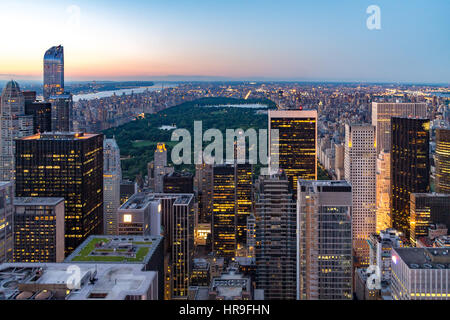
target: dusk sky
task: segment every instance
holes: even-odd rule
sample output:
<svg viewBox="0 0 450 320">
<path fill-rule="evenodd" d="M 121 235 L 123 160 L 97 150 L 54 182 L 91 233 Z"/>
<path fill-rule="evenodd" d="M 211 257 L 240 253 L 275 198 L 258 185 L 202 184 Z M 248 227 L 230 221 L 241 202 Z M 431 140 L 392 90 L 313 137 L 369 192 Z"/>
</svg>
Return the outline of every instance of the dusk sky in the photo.
<svg viewBox="0 0 450 320">
<path fill-rule="evenodd" d="M 153 77 L 171 75 L 217 77 L 252 80 L 375 81 L 397 82 L 450 83 L 449 0 L 420 1 L 416 0 L 322 0 L 312 1 L 290 0 L 177 0 L 117 1 L 113 0 L 89 1 L 18 0 L 14 1 L 0 0 L 0 79 L 42 79 L 42 61 L 45 50 L 54 45 L 63 44 L 65 51 L 65 72 L 67 80 L 149 80 Z M 369 5 L 378 5 L 381 10 L 381 30 L 369 30 L 365 24 L 369 15 L 365 12 Z"/>
</svg>

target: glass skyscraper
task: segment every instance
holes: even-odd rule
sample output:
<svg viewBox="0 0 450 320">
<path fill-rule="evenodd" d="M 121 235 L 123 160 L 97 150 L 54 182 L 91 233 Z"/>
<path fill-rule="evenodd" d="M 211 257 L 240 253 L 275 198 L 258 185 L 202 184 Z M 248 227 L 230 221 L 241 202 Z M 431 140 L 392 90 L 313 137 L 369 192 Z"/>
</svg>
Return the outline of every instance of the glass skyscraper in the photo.
<svg viewBox="0 0 450 320">
<path fill-rule="evenodd" d="M 60 45 L 52 47 L 45 52 L 44 59 L 44 75 L 43 84 L 44 82 L 43 93 L 45 102 L 50 96 L 62 94 L 64 91 L 64 55 L 63 46 Z"/>
</svg>

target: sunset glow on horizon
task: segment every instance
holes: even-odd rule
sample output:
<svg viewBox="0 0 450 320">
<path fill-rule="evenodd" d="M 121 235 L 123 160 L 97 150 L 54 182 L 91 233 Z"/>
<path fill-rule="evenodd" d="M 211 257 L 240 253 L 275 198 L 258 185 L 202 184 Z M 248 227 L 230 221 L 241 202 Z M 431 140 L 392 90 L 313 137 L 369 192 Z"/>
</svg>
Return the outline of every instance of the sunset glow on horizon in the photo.
<svg viewBox="0 0 450 320">
<path fill-rule="evenodd" d="M 0 79 L 42 80 L 42 56 L 49 47 L 61 44 L 65 50 L 65 70 L 67 81 L 80 80 L 149 79 L 153 77 L 172 75 L 258 79 L 356 81 L 450 82 L 449 44 L 446 33 L 450 26 L 444 7 L 450 8 L 449 2 L 444 0 L 425 4 L 412 1 L 376 1 L 382 11 L 382 30 L 371 31 L 366 28 L 366 9 L 373 1 L 321 1 L 320 5 L 315 2 L 288 0 L 276 1 L 205 1 L 177 0 L 129 1 L 127 5 L 114 1 L 39 1 L 22 0 L 12 2 L 0 1 L 0 29 L 2 33 L 2 48 L 0 52 Z"/>
</svg>

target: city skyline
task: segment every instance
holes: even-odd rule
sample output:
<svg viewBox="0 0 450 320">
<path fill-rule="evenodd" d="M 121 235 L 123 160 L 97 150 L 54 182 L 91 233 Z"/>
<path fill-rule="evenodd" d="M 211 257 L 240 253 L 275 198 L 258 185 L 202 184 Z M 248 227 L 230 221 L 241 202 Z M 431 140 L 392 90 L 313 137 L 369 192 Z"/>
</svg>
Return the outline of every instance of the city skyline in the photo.
<svg viewBox="0 0 450 320">
<path fill-rule="evenodd" d="M 369 30 L 365 24 L 370 15 L 365 10 L 374 3 L 365 0 L 359 3 L 323 1 L 319 4 L 285 0 L 277 3 L 268 1 L 246 2 L 231 1 L 214 3 L 199 0 L 194 4 L 189 1 L 132 1 L 129 6 L 113 1 L 97 1 L 94 5 L 85 1 L 57 3 L 51 0 L 36 3 L 25 0 L 11 4 L 0 4 L 0 9 L 5 15 L 0 24 L 3 31 L 15 24 L 14 32 L 4 34 L 4 41 L 8 44 L 0 54 L 0 79 L 42 80 L 42 52 L 52 46 L 62 44 L 66 49 L 66 77 L 68 81 L 94 80 L 141 80 L 157 78 L 221 80 L 325 81 L 439 83 L 449 83 L 450 66 L 446 54 L 450 46 L 445 40 L 449 24 L 445 14 L 450 5 L 444 1 L 425 3 L 402 1 L 391 3 L 383 0 L 377 1 L 381 14 L 381 30 Z M 24 22 L 18 24 L 13 22 L 12 17 Z"/>
</svg>

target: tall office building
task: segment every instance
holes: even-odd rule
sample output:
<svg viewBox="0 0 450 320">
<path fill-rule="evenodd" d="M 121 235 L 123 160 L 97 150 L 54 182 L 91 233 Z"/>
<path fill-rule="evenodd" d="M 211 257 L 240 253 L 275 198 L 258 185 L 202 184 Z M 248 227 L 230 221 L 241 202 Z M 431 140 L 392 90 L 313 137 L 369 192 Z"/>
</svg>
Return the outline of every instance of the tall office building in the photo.
<svg viewBox="0 0 450 320">
<path fill-rule="evenodd" d="M 376 177 L 376 157 L 375 134 L 375 127 L 371 125 L 350 125 L 346 124 L 345 129 L 345 178 L 352 186 L 352 222 L 353 248 L 359 261 L 363 265 L 367 265 L 369 261 L 369 249 L 367 240 L 372 233 L 376 232 L 376 185 L 375 181 Z"/>
<path fill-rule="evenodd" d="M 391 149 L 391 117 L 413 117 L 426 118 L 427 114 L 427 107 L 425 103 L 382 103 L 372 102 L 372 123 L 376 128 L 377 135 L 376 139 L 377 143 L 377 154 L 384 150 L 390 153 Z"/>
<path fill-rule="evenodd" d="M 376 162 L 376 230 L 378 234 L 382 230 L 387 229 L 391 227 L 390 194 L 390 153 L 385 151 L 381 151 L 378 155 Z"/>
<path fill-rule="evenodd" d="M 285 174 L 282 175 L 260 176 L 255 186 L 256 191 L 255 202 L 255 213 L 256 225 L 255 229 L 256 239 L 255 257 L 256 261 L 256 289 L 264 289 L 264 297 L 268 300 L 292 300 L 296 299 L 296 215 L 295 211 L 296 205 L 292 198 L 290 191 L 290 183 Z"/>
<path fill-rule="evenodd" d="M 313 110 L 303 111 L 302 110 L 290 111 L 269 110 L 268 118 L 269 122 L 269 136 L 272 129 L 278 130 L 278 140 L 270 138 L 269 143 L 270 150 L 269 154 L 271 158 L 271 166 L 277 167 L 284 170 L 289 180 L 289 184 L 295 198 L 296 197 L 297 179 L 312 180 L 317 180 L 317 111 Z M 273 141 L 278 147 L 278 154 L 270 142 Z"/>
<path fill-rule="evenodd" d="M 212 232 L 212 242 L 213 250 L 217 256 L 222 257 L 231 258 L 235 256 L 237 246 L 236 239 L 236 199 L 235 195 L 236 189 L 235 166 L 231 164 L 225 164 L 221 165 L 215 165 L 213 171 L 213 193 Z"/>
<path fill-rule="evenodd" d="M 33 117 L 31 116 L 25 115 L 25 100 L 18 83 L 14 81 L 10 81 L 6 85 L 2 93 L 0 103 L 0 145 L 1 149 L 0 160 L 0 181 L 9 181 L 14 179 L 14 162 L 15 146 L 14 139 L 28 136 L 33 134 Z"/>
<path fill-rule="evenodd" d="M 0 181 L 0 264 L 6 262 L 11 262 L 13 258 L 13 215 L 14 210 L 13 203 L 13 182 L 4 182 Z"/>
<path fill-rule="evenodd" d="M 347 181 L 312 181 L 298 180 L 297 217 L 297 299 L 302 300 L 351 300 L 353 292 L 352 287 L 352 281 L 353 267 L 351 211 L 352 205 L 352 189 Z"/>
<path fill-rule="evenodd" d="M 120 150 L 115 140 L 116 139 L 105 139 L 103 143 L 103 153 L 104 157 L 103 168 L 103 181 L 104 191 L 103 195 L 104 199 L 104 218 L 103 216 L 104 224 L 104 233 L 108 235 L 113 235 L 117 233 L 117 210 L 120 206 L 120 184 L 122 180 L 122 175 L 120 159 Z"/>
<path fill-rule="evenodd" d="M 50 96 L 62 94 L 64 91 L 64 51 L 62 45 L 52 47 L 45 52 L 43 63 L 44 63 L 44 75 L 43 84 L 44 82 L 43 93 L 45 102 Z"/>
<path fill-rule="evenodd" d="M 103 136 L 99 134 L 67 133 L 58 133 L 50 132 L 27 137 L 16 141 L 16 197 L 63 197 L 65 201 L 65 253 L 69 254 L 86 238 L 92 234 L 101 234 L 103 230 Z"/>
<path fill-rule="evenodd" d="M 168 167 L 167 156 L 167 151 L 166 147 L 164 143 L 158 143 L 156 149 L 154 153 L 154 160 L 148 164 L 148 183 L 155 193 L 162 193 L 164 189 L 163 183 L 163 179 L 165 175 L 174 172 L 174 167 Z"/>
<path fill-rule="evenodd" d="M 411 193 L 410 200 L 410 243 L 415 246 L 419 237 L 428 237 L 428 230 L 432 224 L 444 224 L 449 230 L 450 226 L 450 194 L 426 193 Z"/>
<path fill-rule="evenodd" d="M 188 296 L 189 280 L 192 269 L 192 260 L 194 252 L 194 194 L 173 194 L 155 193 L 147 192 L 146 195 L 156 200 L 160 200 L 162 212 L 161 223 L 163 235 L 165 239 L 164 247 L 166 251 L 165 264 L 165 299 L 184 299 Z"/>
<path fill-rule="evenodd" d="M 50 96 L 47 101 L 51 104 L 51 127 L 53 132 L 68 132 L 73 130 L 73 126 L 72 122 L 73 120 L 72 116 L 73 108 L 73 99 L 72 94 L 68 93 L 63 94 L 55 95 Z"/>
<path fill-rule="evenodd" d="M 14 198 L 14 262 L 63 262 L 64 258 L 64 239 L 65 228 L 64 198 L 47 198 L 32 197 L 28 198 Z"/>
<path fill-rule="evenodd" d="M 194 191 L 196 192 L 199 204 L 198 223 L 211 223 L 212 205 L 213 181 L 213 165 L 202 163 L 204 164 L 196 164 L 196 173 L 194 179 Z"/>
<path fill-rule="evenodd" d="M 450 194 L 450 128 L 436 128 L 436 150 L 435 159 L 436 171 L 435 188 L 436 192 Z"/>
<path fill-rule="evenodd" d="M 236 235 L 237 249 L 246 246 L 247 232 L 247 219 L 252 212 L 253 208 L 252 197 L 253 199 L 253 172 L 252 165 L 247 163 L 245 164 L 241 164 L 235 163 L 236 195 L 235 194 L 236 202 Z"/>
<path fill-rule="evenodd" d="M 392 227 L 397 230 L 402 232 L 408 240 L 410 237 L 410 197 L 411 193 L 428 193 L 430 189 L 429 179 L 430 175 L 429 152 L 429 128 L 430 124 L 429 120 L 425 119 L 401 118 L 393 117 L 391 120 L 392 125 L 391 176 L 391 197 L 392 219 Z"/>
</svg>

